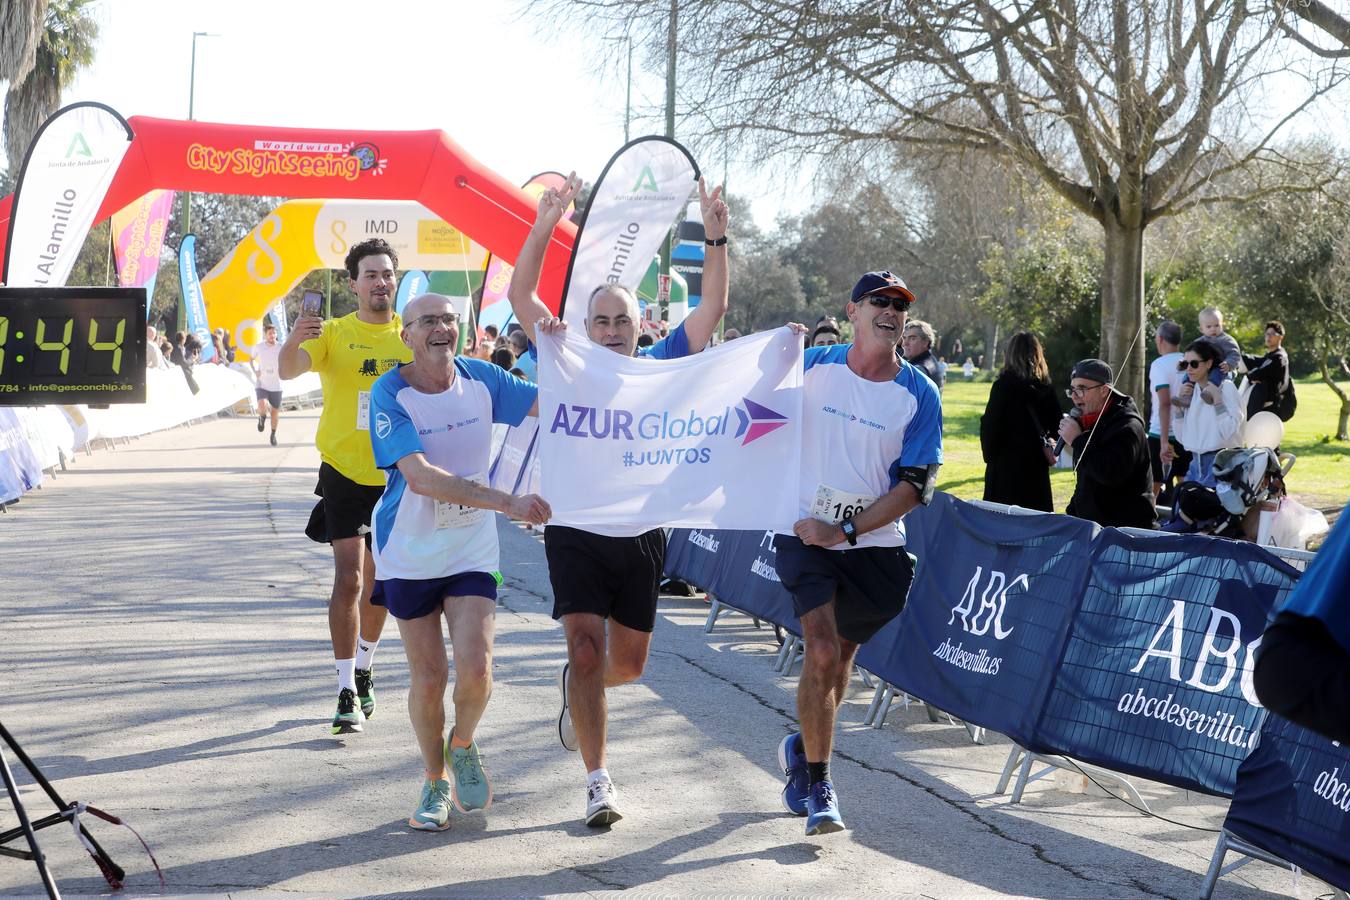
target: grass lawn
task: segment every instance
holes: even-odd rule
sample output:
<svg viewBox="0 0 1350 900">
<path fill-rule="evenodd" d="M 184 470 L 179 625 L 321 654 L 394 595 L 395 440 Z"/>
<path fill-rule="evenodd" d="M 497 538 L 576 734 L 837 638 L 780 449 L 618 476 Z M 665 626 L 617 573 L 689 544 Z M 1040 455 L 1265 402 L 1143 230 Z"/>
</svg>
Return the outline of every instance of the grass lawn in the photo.
<svg viewBox="0 0 1350 900">
<path fill-rule="evenodd" d="M 1296 454 L 1297 461 L 1289 476 L 1289 488 L 1293 496 L 1307 506 L 1318 508 L 1340 508 L 1350 500 L 1350 442 L 1339 442 L 1327 437 L 1335 433 L 1340 400 L 1316 377 L 1297 380 L 1299 406 L 1295 417 L 1287 424 L 1282 450 Z M 944 465 L 940 472 L 938 488 L 964 499 L 978 499 L 982 496 L 984 467 L 979 444 L 979 420 L 985 408 L 991 383 L 978 381 L 965 382 L 955 368 L 957 379 L 948 381 L 943 394 L 944 437 Z M 1063 512 L 1073 491 L 1074 477 L 1071 470 L 1053 469 L 1051 476 L 1056 511 Z"/>
</svg>

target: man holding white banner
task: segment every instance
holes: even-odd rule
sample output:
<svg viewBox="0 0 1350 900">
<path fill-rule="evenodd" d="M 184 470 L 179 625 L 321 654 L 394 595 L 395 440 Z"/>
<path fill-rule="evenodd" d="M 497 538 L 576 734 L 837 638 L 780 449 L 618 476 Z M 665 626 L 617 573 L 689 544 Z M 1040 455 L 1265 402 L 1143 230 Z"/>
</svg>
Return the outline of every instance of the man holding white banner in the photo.
<svg viewBox="0 0 1350 900">
<path fill-rule="evenodd" d="M 854 343 L 809 348 L 805 356 L 804 438 L 796 524 L 775 538 L 777 573 L 790 592 L 803 630 L 805 653 L 798 693 L 799 732 L 782 739 L 778 760 L 787 780 L 781 798 L 787 811 L 807 818 L 806 835 L 830 833 L 844 829 L 829 771 L 836 712 L 845 695 L 857 649 L 901 611 L 914 575 L 900 518 L 916 506 L 930 502 L 942 456 L 940 399 L 936 384 L 919 369 L 897 358 L 896 350 L 914 296 L 900 278 L 886 271 L 865 274 L 856 284 L 846 311 L 854 332 Z"/>
<path fill-rule="evenodd" d="M 664 521 L 629 524 L 622 507 L 606 510 L 602 522 L 560 518 L 571 526 L 550 525 L 545 531 L 545 545 L 555 599 L 554 616 L 564 623 L 569 657 L 560 674 L 561 709 L 558 728 L 564 748 L 580 751 L 588 774 L 586 824 L 604 826 L 622 819 L 615 789 L 606 768 L 606 689 L 638 679 L 647 660 L 665 554 Z M 621 279 L 592 274 L 599 286 L 570 284 L 568 293 L 587 296 L 583 328 L 589 341 L 618 355 L 624 371 L 647 360 L 679 360 L 705 348 L 727 308 L 727 208 L 719 187 L 709 194 L 699 179 L 700 202 L 708 246 L 702 303 L 667 337 L 635 357 L 640 315 L 635 294 Z M 552 321 L 551 313 L 536 293 L 546 251 L 555 227 L 582 185 L 573 173 L 560 191 L 551 188 L 541 194 L 536 221 L 520 252 L 508 294 L 515 315 L 527 334 L 539 339 L 538 323 Z M 541 403 L 541 439 L 572 437 L 595 448 L 616 446 L 615 441 L 640 425 L 624 419 L 625 409 L 570 409 L 555 402 L 546 409 Z M 681 421 L 667 421 L 663 426 L 673 442 L 689 437 L 679 456 L 702 458 L 701 440 L 692 423 L 697 417 L 699 430 L 729 437 L 729 409 L 720 418 L 689 413 L 679 436 L 669 434 Z M 585 341 L 572 331 L 554 339 L 541 361 L 541 391 L 557 390 L 542 369 L 554 355 L 573 363 L 574 374 L 586 366 L 575 361 L 594 347 L 576 347 Z M 663 473 L 680 472 L 673 445 L 664 448 L 670 458 L 653 463 Z M 644 168 L 642 182 L 651 177 L 657 192 L 687 192 L 692 185 L 667 186 Z M 549 484 L 549 471 L 566 457 L 551 459 L 549 447 L 541 448 L 544 483 Z M 634 452 L 613 465 L 627 467 L 618 484 L 637 476 Z M 555 470 L 552 488 L 562 489 L 565 481 Z M 575 322 L 579 311 L 565 307 L 563 314 Z M 639 276 L 647 261 L 632 267 Z M 587 491 L 602 485 L 595 483 L 582 485 Z M 747 506 L 759 501 L 747 496 Z"/>
</svg>

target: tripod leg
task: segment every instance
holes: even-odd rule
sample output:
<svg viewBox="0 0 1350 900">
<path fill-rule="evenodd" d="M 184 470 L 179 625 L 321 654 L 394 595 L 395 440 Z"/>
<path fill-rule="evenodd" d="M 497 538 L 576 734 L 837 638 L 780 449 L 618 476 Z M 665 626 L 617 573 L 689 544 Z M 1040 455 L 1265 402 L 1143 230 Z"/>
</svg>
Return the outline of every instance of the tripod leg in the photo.
<svg viewBox="0 0 1350 900">
<path fill-rule="evenodd" d="M 27 755 L 4 726 L 0 722 L 0 739 L 11 748 L 18 759 L 59 810 L 68 810 L 71 805 L 64 801 L 32 760 Z M 80 832 L 93 848 L 101 868 L 113 874 L 118 882 L 125 879 L 125 871 L 113 861 L 84 826 L 80 823 Z"/>
<path fill-rule="evenodd" d="M 49 897 L 53 900 L 59 900 L 60 894 L 46 865 L 45 860 L 25 810 L 19 797 L 17 785 L 10 770 L 8 762 L 2 750 L 0 750 L 0 772 L 3 776 L 4 782 L 32 852 L 34 861 Z"/>
</svg>

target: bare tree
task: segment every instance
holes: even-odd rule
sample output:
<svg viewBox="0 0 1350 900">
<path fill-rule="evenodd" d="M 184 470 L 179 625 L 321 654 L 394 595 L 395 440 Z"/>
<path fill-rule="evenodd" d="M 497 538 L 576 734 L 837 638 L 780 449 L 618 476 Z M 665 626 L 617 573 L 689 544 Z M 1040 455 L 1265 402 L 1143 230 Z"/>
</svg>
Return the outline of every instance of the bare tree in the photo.
<svg viewBox="0 0 1350 900">
<path fill-rule="evenodd" d="M 1315 189 L 1325 182 L 1280 154 L 1274 143 L 1284 125 L 1342 80 L 1334 61 L 1315 63 L 1304 53 L 1296 73 L 1289 41 L 1279 40 L 1283 19 L 1262 0 L 732 0 L 535 0 L 537 12 L 577 20 L 608 36 L 629 36 L 655 58 L 666 53 L 663 24 L 677 1 L 682 105 L 731 133 L 748 136 L 759 153 L 821 154 L 835 160 L 843 153 L 891 152 L 904 145 L 988 150 L 1015 160 L 1101 227 L 1103 236 L 1102 355 L 1117 369 L 1122 387 L 1142 396 L 1144 234 L 1149 223 L 1203 204 L 1243 200 L 1268 192 Z M 1262 159 L 1271 178 L 1236 196 L 1215 187 L 1226 175 Z M 1280 75 L 1277 118 L 1261 121 L 1263 78 Z"/>
</svg>

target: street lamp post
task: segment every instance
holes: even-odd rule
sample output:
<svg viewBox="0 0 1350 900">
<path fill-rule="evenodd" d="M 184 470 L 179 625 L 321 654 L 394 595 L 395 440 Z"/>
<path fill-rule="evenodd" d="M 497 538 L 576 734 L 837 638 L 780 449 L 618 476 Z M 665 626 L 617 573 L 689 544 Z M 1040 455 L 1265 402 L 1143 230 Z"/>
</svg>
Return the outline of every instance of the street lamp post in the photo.
<svg viewBox="0 0 1350 900">
<path fill-rule="evenodd" d="M 195 106 L 195 80 L 196 46 L 198 37 L 215 37 L 221 35 L 205 32 L 193 32 L 192 37 L 192 45 L 189 90 L 189 110 L 188 117 L 189 121 L 194 120 Z M 184 215 L 182 233 L 186 234 L 190 232 L 191 224 L 191 208 L 192 192 L 185 192 Z"/>
<path fill-rule="evenodd" d="M 198 37 L 215 37 L 221 35 L 204 32 L 193 32 L 192 37 L 192 45 L 189 90 L 189 110 L 188 117 L 189 121 L 194 120 L 195 86 L 196 45 Z M 184 194 L 183 215 L 181 235 L 190 234 L 191 226 L 191 214 L 192 192 L 187 190 Z M 178 308 L 177 327 L 178 332 L 184 330 L 185 324 L 185 311 L 183 301 L 181 297 Z"/>
</svg>

